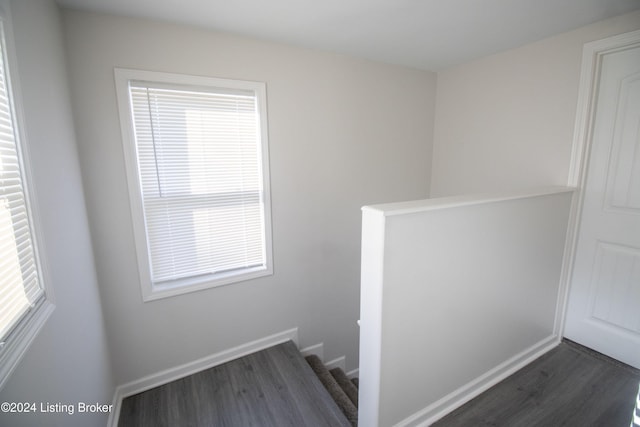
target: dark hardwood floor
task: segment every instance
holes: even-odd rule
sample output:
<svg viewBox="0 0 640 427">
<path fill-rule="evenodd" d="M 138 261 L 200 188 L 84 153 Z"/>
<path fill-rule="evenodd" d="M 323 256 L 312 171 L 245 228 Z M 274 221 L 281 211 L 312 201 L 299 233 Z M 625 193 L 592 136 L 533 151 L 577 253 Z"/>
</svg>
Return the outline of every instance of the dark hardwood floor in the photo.
<svg viewBox="0 0 640 427">
<path fill-rule="evenodd" d="M 438 427 L 498 426 L 513 427 L 556 427 L 561 426 L 574 427 L 630 427 L 640 381 L 640 371 L 569 341 L 564 341 L 558 347 L 432 425 Z"/>
<path fill-rule="evenodd" d="M 351 427 L 349 423 L 292 342 L 287 342 L 204 371 L 124 399 L 122 403 L 118 427 L 159 427 L 163 426 L 198 427 L 229 427 L 270 426 Z"/>
<path fill-rule="evenodd" d="M 350 424 L 292 343 L 288 342 L 124 399 L 120 412 L 119 427 L 184 426 L 200 427 L 271 426 L 349 427 Z M 538 427 L 630 427 L 640 383 L 640 371 L 566 340 L 556 348 L 434 424 L 437 427 Z"/>
</svg>

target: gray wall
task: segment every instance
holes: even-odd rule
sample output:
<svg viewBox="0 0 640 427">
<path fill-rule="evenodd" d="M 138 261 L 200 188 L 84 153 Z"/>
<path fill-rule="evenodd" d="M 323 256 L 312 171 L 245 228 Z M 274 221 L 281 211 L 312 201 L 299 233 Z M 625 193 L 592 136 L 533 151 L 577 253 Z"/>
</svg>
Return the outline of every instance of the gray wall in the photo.
<svg viewBox="0 0 640 427">
<path fill-rule="evenodd" d="M 431 187 L 432 197 L 549 185 L 566 185 L 569 171 L 583 47 L 585 43 L 618 34 L 640 29 L 640 10 L 590 25 L 531 44 L 464 64 L 438 73 L 438 82 Z"/>
<path fill-rule="evenodd" d="M 195 28 L 137 19 L 63 10 L 73 105 L 97 268 L 116 382 L 122 384 L 293 327 L 299 327 L 301 346 L 324 342 L 326 359 L 347 355 L 347 369 L 357 368 L 361 205 L 428 197 L 435 96 L 435 74 L 237 37 Z M 260 81 L 267 83 L 272 200 L 274 276 L 146 303 L 142 303 L 133 241 L 119 121 L 114 86 L 114 67 L 118 67 Z"/>
<path fill-rule="evenodd" d="M 42 255 L 47 263 L 55 298 L 56 309 L 0 393 L 0 402 L 43 402 L 73 404 L 80 402 L 98 402 L 110 404 L 114 390 L 88 227 L 76 148 L 65 66 L 65 59 L 59 13 L 54 3 L 46 0 L 12 1 L 13 22 L 27 140 L 32 162 L 32 169 L 37 202 L 40 211 L 45 250 Z M 0 413 L 0 426 L 79 426 L 104 425 L 107 419 L 105 415 L 26 414 L 12 415 Z"/>
</svg>

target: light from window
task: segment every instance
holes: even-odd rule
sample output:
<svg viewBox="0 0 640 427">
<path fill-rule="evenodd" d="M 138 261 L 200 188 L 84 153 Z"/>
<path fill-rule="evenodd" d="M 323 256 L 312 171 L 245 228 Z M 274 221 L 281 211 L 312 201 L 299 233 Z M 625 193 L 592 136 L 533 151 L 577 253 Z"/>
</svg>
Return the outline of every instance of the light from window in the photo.
<svg viewBox="0 0 640 427">
<path fill-rule="evenodd" d="M 134 222 L 144 233 L 137 232 L 136 238 L 144 299 L 152 299 L 270 274 L 269 217 L 266 131 L 263 84 L 216 79 L 192 78 L 190 85 L 183 82 L 188 77 L 155 73 L 116 70 L 120 103 L 126 87 L 129 113 L 123 122 L 129 122 L 133 132 L 125 133 L 125 151 L 129 153 L 129 176 Z"/>
<path fill-rule="evenodd" d="M 10 19 L 2 3 L 0 7 L 0 388 L 2 387 L 40 328 L 53 310 L 53 306 L 45 297 L 42 272 L 37 254 L 34 221 L 29 204 L 29 196 L 26 178 L 28 178 L 23 142 L 19 128 L 19 122 L 14 103 L 10 74 L 9 59 L 6 36 L 10 34 Z"/>
<path fill-rule="evenodd" d="M 12 330 L 29 310 L 43 295 L 33 242 L 31 222 L 25 192 L 25 186 L 13 111 L 6 70 L 6 55 L 3 41 L 0 45 L 0 124 L 0 341 L 4 341 Z"/>
</svg>

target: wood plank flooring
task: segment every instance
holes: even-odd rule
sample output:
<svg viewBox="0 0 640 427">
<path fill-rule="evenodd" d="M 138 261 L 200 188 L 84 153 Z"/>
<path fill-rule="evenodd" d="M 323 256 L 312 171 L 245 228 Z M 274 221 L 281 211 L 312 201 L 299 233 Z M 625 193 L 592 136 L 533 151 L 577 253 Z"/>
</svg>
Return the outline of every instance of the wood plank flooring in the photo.
<svg viewBox="0 0 640 427">
<path fill-rule="evenodd" d="M 124 399 L 122 403 L 118 427 L 147 427 L 178 426 L 202 427 L 206 426 L 225 427 L 273 426 L 350 427 L 349 423 L 292 342 L 287 342 L 204 371 Z"/>
<path fill-rule="evenodd" d="M 432 425 L 438 427 L 498 426 L 513 427 L 554 427 L 558 426 L 577 427 L 599 426 L 606 427 L 630 427 L 640 381 L 640 371 L 566 340 L 553 350 Z"/>
<path fill-rule="evenodd" d="M 349 427 L 350 424 L 292 343 L 288 342 L 124 399 L 121 407 L 119 427 L 184 426 L 200 427 L 271 426 Z M 498 426 L 511 427 L 589 427 L 629 427 L 640 385 L 640 371 L 629 367 L 569 341 L 565 341 L 553 350 L 432 425 L 438 427 Z"/>
</svg>

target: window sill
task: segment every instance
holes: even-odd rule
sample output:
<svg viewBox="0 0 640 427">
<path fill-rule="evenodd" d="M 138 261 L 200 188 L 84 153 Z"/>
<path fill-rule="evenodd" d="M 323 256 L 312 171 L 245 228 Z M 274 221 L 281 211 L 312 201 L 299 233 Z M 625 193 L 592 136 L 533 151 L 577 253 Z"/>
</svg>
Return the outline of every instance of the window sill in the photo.
<svg viewBox="0 0 640 427">
<path fill-rule="evenodd" d="M 29 314 L 21 323 L 14 332 L 11 333 L 7 341 L 0 350 L 0 391 L 2 389 L 24 355 L 56 307 L 50 301 L 44 300 L 35 308 L 33 313 Z"/>
<path fill-rule="evenodd" d="M 244 269 L 239 271 L 220 273 L 200 277 L 183 279 L 161 284 L 149 284 L 149 286 L 143 287 L 143 301 L 146 302 L 167 298 L 184 294 L 241 282 L 271 275 L 273 274 L 272 268 L 263 266 Z"/>
</svg>

